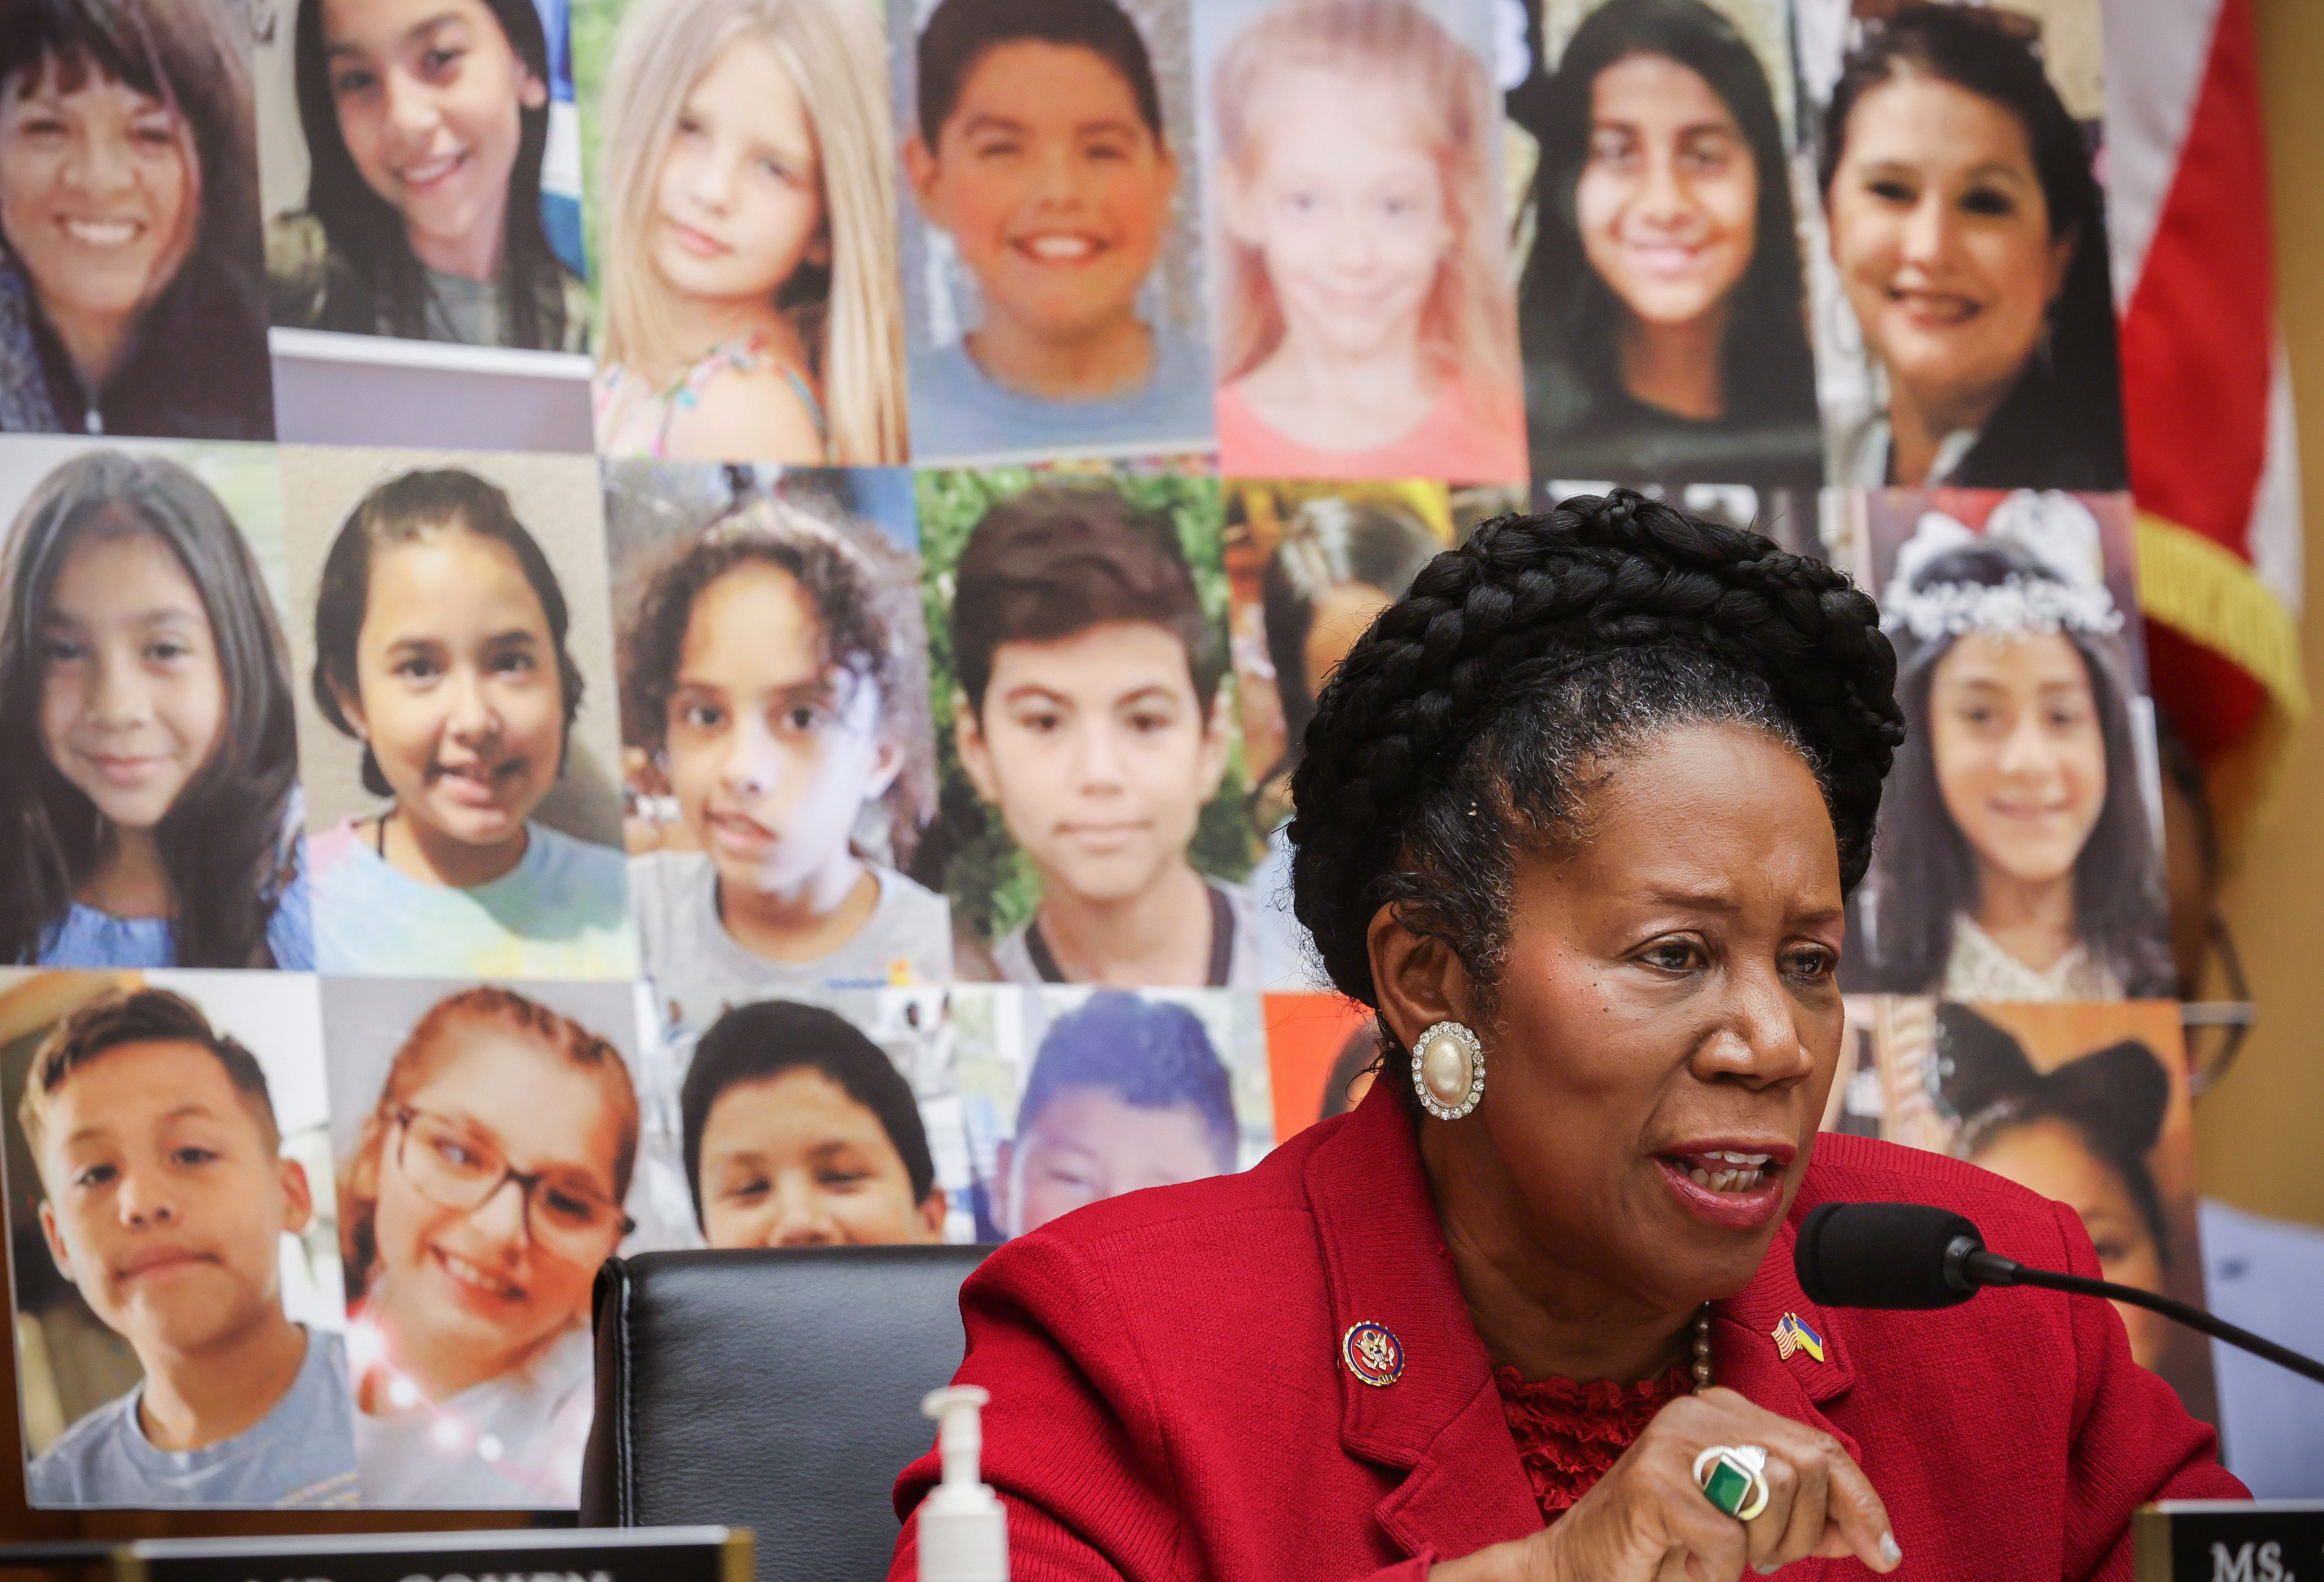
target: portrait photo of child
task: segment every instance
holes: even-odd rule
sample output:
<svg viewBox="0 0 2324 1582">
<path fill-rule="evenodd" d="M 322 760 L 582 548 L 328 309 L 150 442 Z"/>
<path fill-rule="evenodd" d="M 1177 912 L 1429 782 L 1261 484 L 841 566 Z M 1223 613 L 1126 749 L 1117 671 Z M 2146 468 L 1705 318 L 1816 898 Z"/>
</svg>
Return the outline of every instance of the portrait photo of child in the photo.
<svg viewBox="0 0 2324 1582">
<path fill-rule="evenodd" d="M 1248 876 L 1258 844 L 1246 812 L 1224 641 L 1219 484 L 1196 473 L 1150 471 L 924 473 L 918 478 L 938 740 L 948 751 L 940 818 L 921 847 L 921 867 L 952 894 L 964 979 L 1258 987 L 1263 966 Z"/>
<path fill-rule="evenodd" d="M 349 1508 L 358 1496 L 317 985 L 306 976 L 211 972 L 10 972 L 0 979 L 0 1095 L 7 1107 L 5 1163 L 28 1499 L 34 1507 Z"/>
<path fill-rule="evenodd" d="M 1870 1124 L 1855 1127 L 1894 1142 L 1951 1154 L 2070 1208 L 2089 1235 L 2101 1279 L 2204 1307 L 2205 1262 L 2199 1238 L 2193 1107 L 2178 1005 L 2160 1000 L 2089 1004 L 1962 1004 L 1915 996 L 1852 996 L 1847 1001 L 1853 1071 L 1844 1065 L 1839 1083 L 1861 1089 L 1845 1106 Z M 2211 1344 L 2145 1308 L 2116 1300 L 2135 1360 L 2172 1383 L 2191 1413 L 2209 1419 L 2217 1413 Z"/>
<path fill-rule="evenodd" d="M 309 792 L 318 966 L 327 974 L 630 979 L 638 968 L 620 839 L 616 694 L 596 465 L 590 458 L 300 448 L 284 453 L 284 498 L 293 587 L 292 650 L 300 680 L 300 745 Z"/>
<path fill-rule="evenodd" d="M 615 457 L 866 466 L 902 464 L 908 455 L 903 323 L 898 251 L 899 177 L 880 10 L 866 0 L 631 0 L 592 9 L 621 14 L 603 84 L 598 180 L 604 332 L 598 351 L 595 411 L 598 450 Z"/>
<path fill-rule="evenodd" d="M 1941 995 L 1963 1001 L 2097 1001 L 2169 997 L 2176 989 L 2163 892 L 2160 767 L 2140 633 L 2127 497 L 2018 490 L 1834 492 L 1834 538 L 1877 602 L 1898 661 L 1896 691 L 1909 731 L 1886 782 L 1871 872 L 1856 896 L 1841 982 L 1853 990 Z"/>
<path fill-rule="evenodd" d="M 1364 482 L 1227 480 L 1224 557 L 1231 589 L 1231 650 L 1247 762 L 1251 765 L 1250 825 L 1267 848 L 1250 881 L 1263 946 L 1262 983 L 1269 992 L 1325 986 L 1305 930 L 1292 915 L 1290 886 L 1290 779 L 1318 695 L 1329 675 L 1381 611 L 1406 593 L 1421 569 L 1456 539 L 1451 493 L 1436 479 L 1416 478 Z"/>
<path fill-rule="evenodd" d="M 0 819 L 14 833 L 0 850 L 0 962 L 70 967 L 313 967 L 310 893 L 294 723 L 294 689 L 284 636 L 285 547 L 276 453 L 269 446 L 26 438 L 12 439 L 0 477 L 0 757 L 14 767 L 0 780 Z"/>
<path fill-rule="evenodd" d="M 1137 1189 L 1230 1173 L 1257 1162 L 1276 1142 L 1265 1034 L 1258 995 L 1201 990 L 970 988 L 954 992 L 964 1111 L 976 1182 L 977 1240 L 1001 1240 L 1030 1231 L 1079 1207 Z"/>
<path fill-rule="evenodd" d="M 1491 72 L 1493 8 L 1480 0 L 1195 0 L 1196 55 L 1204 89 L 1205 187 L 1210 200 L 1221 467 L 1229 476 L 1342 478 L 1429 476 L 1462 483 L 1517 483 L 1527 477 L 1514 304 L 1501 181 L 1502 117 Z"/>
<path fill-rule="evenodd" d="M 914 457 L 952 462 L 1208 449 L 1212 434 L 1212 361 L 1204 336 L 1202 240 L 1187 14 L 1183 6 L 1149 0 L 898 0 L 888 8 L 899 140 L 910 193 L 902 240 Z"/>
<path fill-rule="evenodd" d="M 605 510 L 618 603 L 630 879 L 646 971 L 669 1030 L 701 1032 L 726 1006 L 776 995 L 826 1003 L 829 993 L 950 981 L 952 927 L 945 897 L 907 875 L 935 805 L 935 774 L 911 476 L 901 469 L 724 469 L 671 464 L 608 463 Z"/>
<path fill-rule="evenodd" d="M 1537 155 L 1521 227 L 1531 240 L 1521 271 L 1519 310 L 1533 470 L 1536 476 L 1813 492 L 1824 476 L 1808 319 L 1808 264 L 1790 162 L 1798 141 L 1785 5 L 1775 0 L 1569 0 L 1545 5 L 1536 19 L 1540 59 L 1507 97 L 1509 118 L 1532 137 Z"/>
<path fill-rule="evenodd" d="M 349 978 L 324 982 L 327 1047 L 360 1486 L 366 1506 L 573 1507 L 594 1404 L 588 1297 L 598 1267 L 635 1232 L 641 1245 L 669 1244 L 628 1207 L 640 1144 L 636 1000 L 629 985 Z"/>
</svg>

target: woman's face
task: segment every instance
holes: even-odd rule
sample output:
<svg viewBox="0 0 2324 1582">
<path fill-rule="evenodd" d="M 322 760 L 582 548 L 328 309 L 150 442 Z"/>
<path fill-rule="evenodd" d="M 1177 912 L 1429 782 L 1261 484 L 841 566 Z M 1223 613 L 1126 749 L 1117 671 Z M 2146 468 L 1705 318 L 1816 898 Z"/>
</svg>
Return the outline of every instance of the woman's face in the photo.
<svg viewBox="0 0 2324 1582">
<path fill-rule="evenodd" d="M 522 110 L 546 106 L 548 88 L 518 57 L 491 11 L 478 0 L 321 0 L 326 69 L 345 147 L 365 184 L 402 217 L 414 251 L 431 265 L 446 268 L 456 255 L 483 253 L 497 263 L 510 184 L 520 150 Z"/>
<path fill-rule="evenodd" d="M 731 1087 L 714 1102 L 705 1124 L 698 1167 L 706 1240 L 713 1248 L 933 1243 L 940 1239 L 945 1204 L 939 1191 L 916 1202 L 906 1167 L 879 1118 L 819 1070 L 802 1066 L 767 1079 Z"/>
<path fill-rule="evenodd" d="M 1845 925 L 1833 824 L 1813 776 L 1794 751 L 1743 726 L 1721 725 L 1673 728 L 1613 766 L 1587 800 L 1573 844 L 1517 858 L 1497 1013 L 1480 1029 L 1487 1056 L 1488 1092 L 1472 1117 L 1422 1124 L 1450 1234 L 1487 1240 L 1506 1259 L 1565 1268 L 1646 1312 L 1673 1312 L 1740 1290 L 1755 1274 L 1802 1179 L 1840 1054 L 1843 1014 L 1835 976 Z M 1393 1022 L 1408 1045 L 1430 1012 L 1416 1002 Z M 1456 985 L 1445 1002 L 1455 1013 L 1466 1009 L 1467 991 Z M 1389 923 L 1374 922 L 1376 968 Z"/>
<path fill-rule="evenodd" d="M 2071 640 L 2061 634 L 2010 638 L 1973 632 L 1960 638 L 1936 662 L 1931 678 L 1929 717 L 1931 746 L 1944 806 L 1984 866 L 2019 883 L 2049 883 L 2068 878 L 2104 807 L 2107 785 L 2105 740 L 2088 666 Z"/>
<path fill-rule="evenodd" d="M 563 749 L 563 690 L 557 650 L 541 605 L 513 553 L 503 545 L 452 527 L 374 550 L 364 615 L 357 643 L 357 694 L 340 702 L 366 739 L 402 814 L 447 839 L 472 847 L 494 847 L 514 839 L 558 778 Z"/>
<path fill-rule="evenodd" d="M 1111 331 L 1134 314 L 1138 291 L 1157 258 L 1169 225 L 1176 162 L 1141 115 L 1131 85 L 1112 63 L 1091 49 L 1023 39 L 983 50 L 965 75 L 956 104 L 931 151 L 915 138 L 906 151 L 911 179 L 929 221 L 947 232 L 978 283 L 989 312 L 1003 313 L 1034 338 L 1068 343 Z"/>
<path fill-rule="evenodd" d="M 201 172 L 188 126 L 175 108 L 88 68 L 69 90 L 64 73 L 52 65 L 15 73 L 0 87 L 0 231 L 29 274 L 43 307 L 55 318 L 124 321 L 160 296 L 193 245 L 198 217 Z"/>
<path fill-rule="evenodd" d="M 1589 264 L 1639 319 L 1653 325 L 1689 325 L 1724 302 L 1748 270 L 1755 245 L 1759 178 L 1751 150 L 1731 110 L 1700 74 L 1661 55 L 1634 53 L 1600 72 L 1593 85 L 1589 150 L 1575 193 L 1577 223 Z"/>
<path fill-rule="evenodd" d="M 203 600 L 175 554 L 152 534 L 143 533 L 81 542 L 68 554 L 51 591 L 42 634 L 42 736 L 44 752 L 60 773 L 117 828 L 152 829 L 210 760 L 225 730 L 228 703 L 214 634 Z"/>
<path fill-rule="evenodd" d="M 1906 388 L 1923 410 L 1948 422 L 1956 412 L 1981 416 L 2005 394 L 2037 347 L 2049 305 L 2061 287 L 2077 238 L 2056 237 L 2025 126 L 2011 109 L 1950 82 L 1905 74 L 1865 92 L 1848 116 L 1843 150 L 1827 194 L 1831 249 L 1841 282 L 1868 343 L 1892 379 Z"/>
<path fill-rule="evenodd" d="M 2162 1253 L 2120 1172 L 2094 1155 L 2076 1127 L 2052 1117 L 2006 1129 L 1991 1137 L 1970 1161 L 2045 1198 L 2065 1204 L 2080 1216 L 2096 1250 L 2104 1280 L 2154 1293 L 2164 1290 Z M 2115 1303 L 2129 1332 L 2134 1360 L 2151 1369 L 2158 1362 L 2167 1331 L 2163 1317 L 2134 1305 Z"/>
<path fill-rule="evenodd" d="M 1295 345 L 1309 345 L 1343 357 L 1410 350 L 1454 234 L 1426 109 L 1413 88 L 1379 73 L 1288 65 L 1268 73 L 1262 102 L 1252 116 L 1250 169 L 1229 173 L 1229 222 L 1239 241 L 1259 254 Z"/>
<path fill-rule="evenodd" d="M 715 302 L 769 301 L 805 261 L 828 261 L 823 183 L 814 123 L 798 85 L 772 48 L 762 38 L 743 37 L 729 42 L 691 88 L 671 133 L 656 187 L 656 207 L 648 243 L 657 272 L 674 292 Z"/>
<path fill-rule="evenodd" d="M 375 1220 L 383 1312 L 401 1363 L 479 1378 L 496 1376 L 585 1313 L 595 1270 L 620 1240 L 619 1218 L 604 1226 L 597 1244 L 553 1250 L 542 1244 L 540 1211 L 528 1207 L 523 1189 L 507 1180 L 474 1210 L 450 1208 L 421 1188 L 415 1155 L 424 1143 L 420 1129 L 390 1126 L 378 1155 Z M 438 1055 L 435 1071 L 403 1101 L 439 1133 L 469 1138 L 471 1152 L 494 1154 L 514 1170 L 548 1176 L 547 1183 L 617 1201 L 614 1170 L 622 1133 L 602 1076 L 512 1027 L 491 1022 L 466 1022 L 447 1032 L 457 1046 Z"/>
</svg>

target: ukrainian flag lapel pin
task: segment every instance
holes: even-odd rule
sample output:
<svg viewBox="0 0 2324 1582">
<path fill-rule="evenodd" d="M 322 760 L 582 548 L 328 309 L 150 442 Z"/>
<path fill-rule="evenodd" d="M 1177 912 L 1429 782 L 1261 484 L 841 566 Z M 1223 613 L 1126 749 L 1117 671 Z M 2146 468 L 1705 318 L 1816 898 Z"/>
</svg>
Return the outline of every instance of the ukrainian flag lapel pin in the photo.
<svg viewBox="0 0 2324 1582">
<path fill-rule="evenodd" d="M 1821 1337 L 1792 1312 L 1785 1312 L 1771 1332 L 1780 1358 L 1788 1360 L 1796 1353 L 1804 1353 L 1819 1365 L 1826 1360 Z"/>
</svg>

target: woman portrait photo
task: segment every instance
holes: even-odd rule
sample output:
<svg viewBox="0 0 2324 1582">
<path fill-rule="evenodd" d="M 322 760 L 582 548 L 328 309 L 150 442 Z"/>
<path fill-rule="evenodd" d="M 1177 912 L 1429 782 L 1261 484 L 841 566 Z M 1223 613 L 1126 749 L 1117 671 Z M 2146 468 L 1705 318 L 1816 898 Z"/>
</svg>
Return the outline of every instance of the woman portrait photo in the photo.
<svg viewBox="0 0 2324 1582">
<path fill-rule="evenodd" d="M 302 662 L 309 681 L 317 958 L 322 971 L 403 976 L 632 978 L 638 970 L 619 836 L 618 795 L 601 766 L 615 761 L 609 707 L 583 717 L 585 697 L 613 692 L 595 466 L 585 459 L 493 458 L 494 481 L 456 456 L 397 469 L 378 453 L 309 451 L 285 473 L 300 599 L 313 601 Z M 541 531 L 519 517 L 518 498 Z"/>
<path fill-rule="evenodd" d="M 595 397 L 599 451 L 611 456 L 865 466 L 902 464 L 908 458 L 903 324 L 897 246 L 899 189 L 878 14 L 865 0 L 639 0 L 624 15 L 605 94 L 606 325 Z"/>
<path fill-rule="evenodd" d="M 1510 95 L 1510 113 L 1539 143 L 1532 201 L 1534 239 L 1518 300 L 1534 473 L 1540 477 L 1598 477 L 1815 489 L 1823 475 L 1801 245 L 1785 151 L 1790 146 L 1765 59 L 1742 21 L 1772 22 L 1771 7 L 1707 0 L 1609 0 L 1582 20 L 1547 76 Z"/>
<path fill-rule="evenodd" d="M 1846 903 L 1871 862 L 1884 780 L 1906 730 L 1879 610 L 1838 569 L 1619 488 L 1483 524 L 1376 617 L 1321 691 L 1293 778 L 1294 903 L 1336 991 L 1374 1022 L 1375 1078 L 1351 1109 L 1311 1122 L 1242 1171 L 1164 1179 L 1048 1217 L 1030 1209 L 1046 1160 L 1028 1160 L 1024 1212 L 960 1289 L 965 1351 L 954 1382 L 986 1391 L 981 1464 L 1006 1512 L 1014 1573 L 1159 1582 L 1178 1577 L 1649 1582 L 1779 1573 L 2126 1577 L 2135 1512 L 2157 1499 L 2238 1496 L 2208 1425 L 2136 1358 L 2108 1305 L 2034 1289 L 1937 1314 L 1821 1305 L 1803 1290 L 1794 1253 L 1817 1205 L 1884 1199 L 1965 1215 L 2008 1257 L 2092 1278 L 2102 1268 L 2081 1216 L 1993 1173 L 1876 1138 L 1821 1132 L 1850 1030 L 1836 969 L 1855 943 Z M 941 1462 L 931 1449 L 898 1479 L 893 1582 L 916 1576 Z M 1084 1117 L 1110 1115 L 1106 1084 L 1059 1076 Z M 1048 1143 L 1037 1063 L 1016 1133 Z M 1199 1106 L 1163 1112 L 1190 1131 Z"/>
<path fill-rule="evenodd" d="M 2038 24 L 2026 14 L 1983 5 L 1910 4 L 1864 20 L 1822 112 L 1816 165 L 1831 262 L 1861 351 L 1827 347 L 1826 415 L 1832 482 L 1864 486 L 2024 487 L 2100 491 L 2125 488 L 2127 476 L 2103 198 L 2092 169 L 2091 135 L 2061 98 L 2038 49 Z M 1831 363 L 1858 359 L 1836 399 Z"/>
<path fill-rule="evenodd" d="M 563 985 L 559 990 L 346 980 L 325 984 L 342 1239 L 359 1484 L 365 1506 L 573 1507 L 594 1401 L 588 1301 L 595 1273 L 632 1226 L 623 1208 L 639 1146 L 640 1108 L 617 1032 L 632 1021 L 627 987 Z"/>
<path fill-rule="evenodd" d="M 243 9 L 224 0 L 14 0 L 0 15 L 0 432 L 58 432 L 230 439 L 273 439 L 273 398 L 267 344 L 248 25 Z"/>
<path fill-rule="evenodd" d="M 543 217 L 542 168 L 549 139 L 551 66 L 540 9 L 528 0 L 298 0 L 292 52 L 298 117 L 309 166 L 303 207 L 272 217 L 264 234 L 273 323 L 286 328 L 569 353 L 587 350 L 591 310 L 585 285 L 552 247 Z"/>
<path fill-rule="evenodd" d="M 263 447 L 171 448 L 180 457 L 19 439 L 27 464 L 53 449 L 53 465 L 16 507 L 0 573 L 0 752 L 10 765 L 0 793 L 0 962 L 90 967 L 269 967 L 311 971 L 310 896 L 288 652 L 263 561 L 279 568 L 283 545 L 274 457 Z"/>
<path fill-rule="evenodd" d="M 905 229 L 914 454 L 924 458 L 988 459 L 1049 453 L 1207 450 L 1213 431 L 1211 360 L 1201 333 L 1199 209 L 1191 160 L 1192 96 L 1183 9 L 1145 0 L 898 0 L 889 7 L 905 170 L 914 201 Z"/>
<path fill-rule="evenodd" d="M 1897 695 L 1911 728 L 1891 779 L 1874 870 L 1858 901 L 1846 978 L 1850 989 L 1993 1002 L 2172 997 L 2175 993 L 2156 816 L 2144 788 L 2153 778 L 2149 707 L 2135 683 L 2126 605 L 2109 586 L 2109 564 L 2127 569 L 2127 537 L 2117 520 L 2113 556 L 2091 504 L 2066 494 L 1912 495 L 1901 491 L 1875 502 L 1892 527 L 1912 519 L 1914 503 L 1928 504 L 1893 557 L 1881 599 L 1883 625 L 1897 649 Z M 1961 521 L 1986 511 L 1981 532 Z"/>
<path fill-rule="evenodd" d="M 1509 483 L 1526 477 L 1512 291 L 1499 190 L 1500 110 L 1485 62 L 1491 15 L 1480 3 L 1432 7 L 1419 0 L 1290 0 L 1260 8 L 1237 0 L 1204 0 L 1194 8 L 1198 42 L 1205 64 L 1219 383 L 1216 412 L 1222 469 L 1234 476 L 1351 478 L 1440 477 L 1458 483 Z"/>
</svg>

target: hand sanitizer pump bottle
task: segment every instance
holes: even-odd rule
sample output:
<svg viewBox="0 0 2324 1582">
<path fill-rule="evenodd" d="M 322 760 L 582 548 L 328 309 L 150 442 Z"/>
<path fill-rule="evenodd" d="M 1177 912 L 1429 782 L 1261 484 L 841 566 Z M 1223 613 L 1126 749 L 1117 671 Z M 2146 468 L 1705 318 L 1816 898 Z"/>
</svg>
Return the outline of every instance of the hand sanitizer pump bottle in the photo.
<svg viewBox="0 0 2324 1582">
<path fill-rule="evenodd" d="M 938 1446 L 942 1465 L 942 1480 L 918 1507 L 918 1549 L 919 1582 L 1008 1582 L 1006 1513 L 991 1488 L 981 1481 L 981 1409 L 990 1399 L 983 1388 L 964 1385 L 936 1390 L 924 1398 L 923 1411 L 939 1421 Z"/>
</svg>

